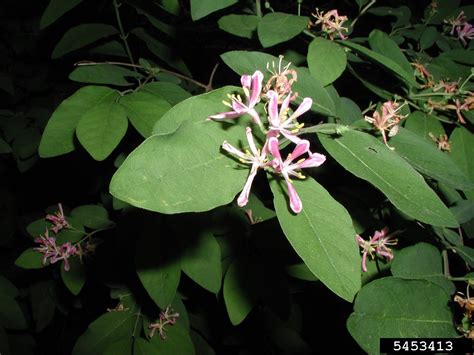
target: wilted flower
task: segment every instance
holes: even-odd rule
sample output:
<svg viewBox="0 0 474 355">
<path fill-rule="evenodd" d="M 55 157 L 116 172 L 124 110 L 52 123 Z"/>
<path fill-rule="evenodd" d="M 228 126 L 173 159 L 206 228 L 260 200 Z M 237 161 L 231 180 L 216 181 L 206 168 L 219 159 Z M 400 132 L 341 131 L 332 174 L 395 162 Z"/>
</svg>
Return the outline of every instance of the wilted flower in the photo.
<svg viewBox="0 0 474 355">
<path fill-rule="evenodd" d="M 393 259 L 393 251 L 387 246 L 396 245 L 398 241 L 392 237 L 396 234 L 394 233 L 388 236 L 388 228 L 386 227 L 379 231 L 375 232 L 374 236 L 370 237 L 368 241 L 364 239 L 360 236 L 356 234 L 356 239 L 359 246 L 362 250 L 362 270 L 367 273 L 367 254 L 374 260 L 376 255 L 390 261 Z"/>
<path fill-rule="evenodd" d="M 64 270 L 69 271 L 70 267 L 68 259 L 73 256 L 79 254 L 79 249 L 75 246 L 68 242 L 61 245 L 56 245 L 56 238 L 49 235 L 48 229 L 47 228 L 44 234 L 39 236 L 41 237 L 35 239 L 36 243 L 40 244 L 40 246 L 32 249 L 44 254 L 43 260 L 43 264 L 46 265 L 49 258 L 49 263 L 53 264 L 61 260 L 65 261 L 64 262 Z"/>
<path fill-rule="evenodd" d="M 310 26 L 316 26 L 321 23 L 322 32 L 329 36 L 330 39 L 334 39 L 337 35 L 338 37 L 343 40 L 347 38 L 343 33 L 343 31 L 348 31 L 348 29 L 342 26 L 345 21 L 347 21 L 347 16 L 339 16 L 336 8 L 325 13 L 316 8 L 316 13 L 311 15 L 317 19 L 314 23 L 310 22 Z"/>
<path fill-rule="evenodd" d="M 169 324 L 170 325 L 174 325 L 179 317 L 179 313 L 173 313 L 174 311 L 169 304 L 164 311 L 160 311 L 159 319 L 156 323 L 152 323 L 147 327 L 152 330 L 150 330 L 149 337 L 153 337 L 156 331 L 158 330 L 161 339 L 166 339 L 165 330 L 165 326 Z"/>
<path fill-rule="evenodd" d="M 446 93 L 455 93 L 458 91 L 458 87 L 459 83 L 458 81 L 451 82 L 447 82 L 443 80 L 440 80 L 438 84 L 434 85 L 433 90 L 435 92 L 441 89 L 441 88 L 445 90 L 443 91 Z"/>
<path fill-rule="evenodd" d="M 451 35 L 454 35 L 454 32 L 458 30 L 462 26 L 466 23 L 466 17 L 463 10 L 457 16 L 456 18 L 451 18 L 447 20 L 444 20 L 444 22 L 451 25 L 452 26 L 450 32 Z"/>
<path fill-rule="evenodd" d="M 291 92 L 293 83 L 297 81 L 297 73 L 294 69 L 289 69 L 291 62 L 282 68 L 282 61 L 284 57 L 280 54 L 279 59 L 278 71 L 276 70 L 274 61 L 271 66 L 273 66 L 272 71 L 269 67 L 269 63 L 267 63 L 267 69 L 272 75 L 265 85 L 264 92 L 268 92 L 271 90 L 275 91 L 278 95 L 278 101 L 280 104 L 283 100 L 283 97 Z M 298 93 L 293 93 L 290 100 L 296 99 Z"/>
<path fill-rule="evenodd" d="M 293 114 L 288 115 L 291 96 L 291 91 L 287 96 L 282 103 L 279 112 L 278 107 L 278 94 L 272 90 L 267 93 L 269 99 L 268 108 L 268 117 L 270 125 L 268 136 L 271 137 L 277 137 L 281 134 L 292 142 L 297 143 L 302 140 L 295 135 L 304 125 L 297 122 L 297 118 L 306 112 L 311 108 L 312 102 L 312 98 L 304 98 L 302 102 Z"/>
<path fill-rule="evenodd" d="M 282 175 L 287 183 L 291 208 L 293 212 L 298 213 L 302 211 L 302 203 L 292 183 L 290 176 L 293 176 L 301 179 L 305 178 L 299 170 L 304 168 L 315 167 L 319 166 L 325 162 L 326 158 L 324 155 L 316 153 L 311 153 L 309 152 L 310 144 L 308 140 L 300 140 L 296 145 L 292 153 L 288 154 L 287 158 L 283 162 L 280 152 L 278 139 L 274 137 L 270 137 L 268 141 L 268 149 L 274 158 L 272 165 L 276 173 Z M 309 158 L 304 159 L 304 158 L 294 162 L 293 161 L 305 153 L 309 153 Z"/>
<path fill-rule="evenodd" d="M 64 214 L 61 203 L 59 203 L 58 206 L 59 210 L 53 215 L 48 215 L 44 218 L 52 223 L 53 223 L 52 231 L 56 234 L 62 229 L 71 227 L 70 226 L 70 225 L 66 219 L 64 215 Z"/>
<path fill-rule="evenodd" d="M 229 95 L 231 102 L 222 102 L 228 107 L 232 108 L 232 111 L 225 112 L 210 116 L 211 119 L 218 120 L 236 118 L 241 116 L 247 113 L 251 116 L 254 122 L 260 126 L 262 126 L 262 124 L 258 114 L 254 108 L 260 100 L 260 97 L 262 89 L 263 74 L 257 70 L 252 76 L 248 75 L 243 75 L 241 78 L 241 82 L 245 97 L 245 104 L 239 95 Z"/>
<path fill-rule="evenodd" d="M 463 44 L 465 47 L 467 44 L 466 38 L 470 40 L 474 38 L 474 26 L 469 23 L 465 23 L 462 28 L 460 27 L 456 28 L 458 38 Z"/>
<path fill-rule="evenodd" d="M 372 116 L 365 116 L 365 120 L 370 123 L 378 130 L 381 132 L 385 145 L 389 148 L 393 150 L 394 148 L 389 146 L 387 141 L 387 137 L 385 131 L 388 131 L 388 136 L 391 137 L 397 134 L 398 130 L 398 123 L 406 116 L 402 116 L 398 113 L 402 106 L 395 102 L 391 101 L 386 101 L 382 106 L 381 113 L 375 111 Z"/>
<path fill-rule="evenodd" d="M 438 149 L 442 150 L 443 151 L 451 151 L 451 148 L 449 140 L 447 134 L 442 134 L 438 137 L 437 137 L 433 134 L 430 131 L 429 135 L 432 140 L 437 143 Z"/>
<path fill-rule="evenodd" d="M 247 204 L 251 186 L 259 168 L 263 168 L 269 165 L 266 156 L 266 143 L 262 150 L 257 149 L 254 141 L 251 128 L 247 126 L 246 130 L 246 134 L 250 150 L 243 152 L 237 149 L 225 140 L 221 147 L 228 152 L 238 157 L 242 163 L 251 165 L 251 170 L 243 189 L 237 200 L 238 205 L 241 207 L 245 206 Z"/>
</svg>

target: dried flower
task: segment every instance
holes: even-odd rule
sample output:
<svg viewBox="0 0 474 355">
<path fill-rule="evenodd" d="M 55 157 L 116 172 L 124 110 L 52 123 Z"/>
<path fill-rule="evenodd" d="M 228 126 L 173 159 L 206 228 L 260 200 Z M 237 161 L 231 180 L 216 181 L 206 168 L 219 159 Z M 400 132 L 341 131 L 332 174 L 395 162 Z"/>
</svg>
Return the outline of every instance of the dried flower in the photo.
<svg viewBox="0 0 474 355">
<path fill-rule="evenodd" d="M 284 57 L 280 54 L 279 59 L 278 71 L 276 70 L 274 61 L 272 64 L 272 71 L 269 67 L 269 63 L 267 63 L 267 69 L 272 75 L 265 85 L 264 92 L 268 93 L 271 90 L 275 91 L 278 95 L 278 99 L 279 103 L 282 103 L 284 96 L 291 93 L 293 83 L 297 81 L 297 73 L 294 69 L 289 69 L 291 62 L 286 65 L 287 66 L 282 67 L 282 61 Z M 290 99 L 291 100 L 295 100 L 298 94 L 294 92 Z"/>
<path fill-rule="evenodd" d="M 382 135 L 384 143 L 388 148 L 393 150 L 394 148 L 389 146 L 387 141 L 387 137 L 385 132 L 388 131 L 388 136 L 391 137 L 397 134 L 398 130 L 398 125 L 401 120 L 406 117 L 399 114 L 399 112 L 403 105 L 401 107 L 398 103 L 391 101 L 386 101 L 382 106 L 381 113 L 375 111 L 372 116 L 365 116 L 365 120 L 373 125 L 376 129 L 380 131 Z"/>
<path fill-rule="evenodd" d="M 444 151 L 451 151 L 451 148 L 449 140 L 447 134 L 442 134 L 437 137 L 433 134 L 430 132 L 429 131 L 429 135 L 432 140 L 437 143 L 438 149 Z"/>
<path fill-rule="evenodd" d="M 392 237 L 398 232 L 388 235 L 388 228 L 386 227 L 379 231 L 375 232 L 374 236 L 370 237 L 368 241 L 364 239 L 360 236 L 356 234 L 356 239 L 359 246 L 362 250 L 362 270 L 367 273 L 367 258 L 368 254 L 374 261 L 376 255 L 383 258 L 390 262 L 393 258 L 393 253 L 388 246 L 396 245 L 398 241 Z"/>
<path fill-rule="evenodd" d="M 466 38 L 470 40 L 474 38 L 474 26 L 469 23 L 465 23 L 462 28 L 460 27 L 456 28 L 458 38 L 463 44 L 465 47 L 467 44 Z"/>
<path fill-rule="evenodd" d="M 314 23 L 310 22 L 310 26 L 316 26 L 321 24 L 321 29 L 324 34 L 328 36 L 331 40 L 337 37 L 343 40 L 347 38 L 343 33 L 343 31 L 347 32 L 348 31 L 347 27 L 342 26 L 344 22 L 348 20 L 347 16 L 339 16 L 336 9 L 331 10 L 325 13 L 316 8 L 316 13 L 312 13 L 312 16 L 316 18 L 316 21 Z"/>
</svg>

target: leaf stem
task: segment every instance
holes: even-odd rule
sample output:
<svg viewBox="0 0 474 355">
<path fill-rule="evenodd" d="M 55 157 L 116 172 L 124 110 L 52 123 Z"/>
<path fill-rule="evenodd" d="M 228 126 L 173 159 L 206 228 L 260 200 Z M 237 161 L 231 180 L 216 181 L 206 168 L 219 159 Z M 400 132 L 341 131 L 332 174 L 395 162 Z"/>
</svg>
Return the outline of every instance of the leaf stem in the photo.
<svg viewBox="0 0 474 355">
<path fill-rule="evenodd" d="M 114 2 L 115 13 L 116 15 L 118 26 L 119 26 L 120 36 L 123 42 L 128 56 L 130 60 L 131 64 L 135 64 L 129 45 L 127 40 L 128 34 L 126 35 L 124 31 L 120 15 L 119 8 L 122 4 L 119 4 L 117 0 L 113 0 Z M 137 72 L 137 68 L 133 67 L 134 71 Z"/>
<path fill-rule="evenodd" d="M 261 1 L 259 0 L 255 0 L 256 8 L 256 12 L 257 16 L 261 18 L 263 16 L 262 14 L 261 5 Z"/>
<path fill-rule="evenodd" d="M 353 28 L 354 26 L 357 22 L 359 18 L 367 12 L 370 7 L 376 3 L 376 0 L 373 0 L 362 9 L 357 17 L 352 22 L 350 26 Z"/>
</svg>

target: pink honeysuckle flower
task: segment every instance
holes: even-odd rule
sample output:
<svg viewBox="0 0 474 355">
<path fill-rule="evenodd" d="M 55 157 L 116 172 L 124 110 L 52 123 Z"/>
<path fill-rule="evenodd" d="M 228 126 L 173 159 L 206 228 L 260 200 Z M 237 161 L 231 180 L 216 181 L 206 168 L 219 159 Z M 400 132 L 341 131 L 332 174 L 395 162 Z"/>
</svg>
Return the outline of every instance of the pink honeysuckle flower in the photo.
<svg viewBox="0 0 474 355">
<path fill-rule="evenodd" d="M 246 135 L 250 150 L 243 152 L 239 150 L 226 141 L 223 141 L 222 148 L 228 152 L 238 157 L 242 163 L 251 165 L 251 169 L 243 189 L 237 200 L 238 205 L 241 207 L 245 206 L 248 202 L 249 195 L 252 183 L 259 169 L 268 166 L 266 148 L 267 142 L 261 150 L 256 148 L 251 128 L 247 126 L 246 131 Z"/>
<path fill-rule="evenodd" d="M 278 107 L 279 96 L 277 92 L 270 90 L 267 94 L 269 99 L 268 108 L 268 117 L 270 125 L 268 135 L 270 137 L 277 137 L 281 134 L 286 138 L 297 144 L 301 139 L 295 135 L 304 125 L 297 122 L 297 118 L 306 112 L 311 108 L 312 102 L 312 98 L 304 98 L 302 102 L 293 114 L 288 116 L 290 100 L 291 100 L 291 91 L 287 96 L 282 103 L 279 112 Z"/>
<path fill-rule="evenodd" d="M 465 47 L 467 44 L 466 38 L 470 40 L 474 38 L 474 28 L 472 24 L 465 22 L 462 28 L 458 26 L 456 30 L 458 39 L 462 42 Z"/>
<path fill-rule="evenodd" d="M 147 327 L 151 330 L 149 334 L 150 338 L 154 336 L 155 332 L 158 331 L 161 339 L 163 340 L 166 339 L 165 328 L 166 325 L 174 325 L 179 317 L 179 313 L 173 313 L 174 311 L 169 304 L 164 311 L 160 311 L 158 322 L 152 323 Z"/>
<path fill-rule="evenodd" d="M 272 90 L 276 91 L 279 98 L 278 103 L 282 103 L 284 96 L 292 91 L 292 86 L 297 80 L 297 72 L 293 69 L 289 69 L 291 65 L 291 61 L 285 66 L 282 67 L 282 63 L 284 56 L 280 54 L 279 59 L 278 70 L 276 67 L 274 62 L 272 62 L 272 69 L 270 69 L 270 63 L 267 63 L 267 69 L 272 75 L 266 84 L 263 90 L 266 93 Z M 294 93 L 290 98 L 291 100 L 295 100 L 299 93 Z"/>
<path fill-rule="evenodd" d="M 336 8 L 325 13 L 316 8 L 316 13 L 311 15 L 317 19 L 314 23 L 310 22 L 310 26 L 316 26 L 321 23 L 321 28 L 322 32 L 329 36 L 331 40 L 337 36 L 344 41 L 347 37 L 343 33 L 343 31 L 347 32 L 348 31 L 347 27 L 342 26 L 344 22 L 348 20 L 347 16 L 339 16 Z"/>
<path fill-rule="evenodd" d="M 464 13 L 464 11 L 461 11 L 456 18 L 452 18 L 447 20 L 444 20 L 444 22 L 449 24 L 452 26 L 451 29 L 450 34 L 453 35 L 454 35 L 455 30 L 457 30 L 462 26 L 464 25 L 466 21 L 466 17 Z"/>
<path fill-rule="evenodd" d="M 70 226 L 69 222 L 65 218 L 61 203 L 59 203 L 58 206 L 59 210 L 53 215 L 48 215 L 44 218 L 52 223 L 53 223 L 52 231 L 56 234 L 61 230 L 65 228 L 69 228 Z"/>
<path fill-rule="evenodd" d="M 369 240 L 365 240 L 360 236 L 356 234 L 356 240 L 362 252 L 362 268 L 363 272 L 367 272 L 367 258 L 368 254 L 374 261 L 376 255 L 383 258 L 390 262 L 393 258 L 393 252 L 388 246 L 397 245 L 397 239 L 392 238 L 397 232 L 388 235 L 388 228 L 386 227 L 380 231 L 376 231 L 373 236 L 369 237 Z"/>
<path fill-rule="evenodd" d="M 310 144 L 308 140 L 300 140 L 296 145 L 292 153 L 288 154 L 287 158 L 283 162 L 280 152 L 278 139 L 275 137 L 270 137 L 268 141 L 268 149 L 275 159 L 271 162 L 275 172 L 282 175 L 287 183 L 291 208 L 293 212 L 300 213 L 302 209 L 302 203 L 292 183 L 290 176 L 293 176 L 302 179 L 306 178 L 299 170 L 306 168 L 319 166 L 325 162 L 326 158 L 324 155 L 316 153 L 309 153 Z M 294 162 L 293 161 L 305 153 L 309 154 L 308 158 L 304 158 Z"/>
<path fill-rule="evenodd" d="M 365 120 L 370 123 L 378 130 L 381 132 L 385 144 L 389 149 L 393 150 L 394 148 L 389 146 L 387 141 L 388 141 L 385 131 L 388 131 L 388 136 L 391 137 L 396 135 L 398 131 L 398 125 L 401 120 L 406 117 L 399 114 L 399 111 L 403 105 L 401 107 L 398 103 L 391 101 L 386 101 L 382 106 L 381 113 L 375 111 L 372 116 L 365 116 Z"/>
<path fill-rule="evenodd" d="M 231 103 L 224 101 L 224 104 L 232 109 L 232 111 L 225 112 L 210 116 L 209 119 L 219 120 L 235 118 L 242 116 L 247 113 L 251 116 L 253 121 L 261 127 L 262 125 L 260 118 L 257 112 L 254 108 L 259 102 L 262 89 L 263 74 L 257 70 L 252 76 L 248 75 L 243 75 L 241 78 L 241 82 L 245 97 L 245 104 L 239 95 L 229 95 Z"/>
<path fill-rule="evenodd" d="M 79 254 L 79 249 L 75 246 L 68 242 L 58 246 L 56 243 L 56 238 L 49 235 L 48 229 L 46 229 L 45 233 L 38 238 L 34 238 L 36 243 L 40 244 L 40 246 L 32 249 L 44 254 L 43 260 L 43 264 L 46 265 L 49 258 L 49 263 L 53 264 L 61 260 L 65 261 L 64 262 L 64 270 L 69 272 L 70 266 L 68 259 L 73 256 Z"/>
</svg>

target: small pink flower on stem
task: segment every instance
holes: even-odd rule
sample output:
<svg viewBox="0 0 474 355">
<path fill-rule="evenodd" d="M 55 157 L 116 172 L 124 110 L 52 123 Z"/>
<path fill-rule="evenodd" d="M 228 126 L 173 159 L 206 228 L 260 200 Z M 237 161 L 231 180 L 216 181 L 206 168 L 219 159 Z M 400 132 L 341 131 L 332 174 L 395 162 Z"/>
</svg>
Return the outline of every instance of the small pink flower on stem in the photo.
<svg viewBox="0 0 474 355">
<path fill-rule="evenodd" d="M 262 150 L 258 149 L 255 144 L 251 128 L 247 126 L 246 131 L 246 135 L 250 150 L 243 152 L 239 150 L 226 141 L 223 142 L 222 147 L 223 149 L 239 158 L 242 163 L 251 165 L 251 170 L 243 189 L 237 200 L 238 205 L 241 207 L 245 206 L 248 202 L 249 195 L 252 183 L 259 169 L 268 166 L 268 162 L 266 156 L 266 142 Z"/>
<path fill-rule="evenodd" d="M 398 131 L 398 123 L 406 116 L 402 116 L 398 113 L 402 106 L 395 102 L 391 101 L 386 101 L 382 106 L 381 112 L 375 111 L 372 116 L 365 116 L 365 120 L 373 125 L 376 129 L 380 131 L 382 135 L 384 143 L 388 148 L 393 150 L 394 148 L 389 146 L 387 141 L 387 137 L 385 132 L 388 131 L 388 136 L 391 137 L 396 135 Z"/>
<path fill-rule="evenodd" d="M 174 311 L 169 304 L 164 311 L 160 311 L 159 320 L 155 323 L 151 323 L 148 327 L 150 330 L 149 337 L 153 337 L 157 330 L 162 340 L 166 339 L 165 328 L 166 325 L 174 325 L 179 317 L 179 313 L 173 313 Z"/>
<path fill-rule="evenodd" d="M 272 75 L 265 85 L 264 92 L 268 92 L 271 90 L 275 91 L 278 95 L 278 101 L 280 104 L 283 100 L 283 97 L 291 92 L 293 83 L 297 81 L 297 72 L 293 69 L 289 69 L 291 62 L 282 68 L 282 62 L 284 57 L 280 54 L 279 59 L 278 71 L 275 67 L 275 62 L 272 63 L 273 68 L 270 71 L 270 65 L 271 64 L 267 63 L 267 69 Z M 291 100 L 295 100 L 298 94 L 294 93 L 291 97 Z"/>
<path fill-rule="evenodd" d="M 267 94 L 269 99 L 268 108 L 268 117 L 270 125 L 268 135 L 270 137 L 277 137 L 281 134 L 286 138 L 296 144 L 302 140 L 295 135 L 302 128 L 304 124 L 300 124 L 297 122 L 297 118 L 306 112 L 311 108 L 312 102 L 312 98 L 304 98 L 302 102 L 293 114 L 288 115 L 291 96 L 291 91 L 281 104 L 280 110 L 278 110 L 278 105 L 279 97 L 277 92 L 270 90 Z"/>
<path fill-rule="evenodd" d="M 48 229 L 47 228 L 44 234 L 39 236 L 41 237 L 35 239 L 36 243 L 40 244 L 40 246 L 32 249 L 44 254 L 43 260 L 43 264 L 46 265 L 49 258 L 49 263 L 53 264 L 61 260 L 65 261 L 64 262 L 64 270 L 69 272 L 70 266 L 68 259 L 73 256 L 79 255 L 80 251 L 77 247 L 68 242 L 61 245 L 56 245 L 56 237 L 50 237 Z"/>
<path fill-rule="evenodd" d="M 456 18 L 452 18 L 447 20 L 444 20 L 444 22 L 449 24 L 452 26 L 451 29 L 450 34 L 454 36 L 454 32 L 459 30 L 466 22 L 466 17 L 464 13 L 464 11 L 461 11 Z"/>
<path fill-rule="evenodd" d="M 458 38 L 463 44 L 465 47 L 467 44 L 466 38 L 470 40 L 474 38 L 474 26 L 469 23 L 465 23 L 462 28 L 460 27 L 457 28 L 457 36 Z"/>
<path fill-rule="evenodd" d="M 56 234 L 61 230 L 65 228 L 69 228 L 70 226 L 69 222 L 65 218 L 61 203 L 59 203 L 58 206 L 59 210 L 52 215 L 48 215 L 44 218 L 53 224 L 52 231 Z"/>
<path fill-rule="evenodd" d="M 329 36 L 331 40 L 338 36 L 340 39 L 345 40 L 347 37 L 343 33 L 343 31 L 347 32 L 348 31 L 347 27 L 342 26 L 344 22 L 348 20 L 347 16 L 339 16 L 336 8 L 325 13 L 316 8 L 316 13 L 312 13 L 312 15 L 317 20 L 313 23 L 310 22 L 310 26 L 316 26 L 320 23 L 322 32 Z"/>
<path fill-rule="evenodd" d="M 376 231 L 374 235 L 367 240 L 363 239 L 360 235 L 356 235 L 356 239 L 358 244 L 361 249 L 362 253 L 362 268 L 363 272 L 367 272 L 367 258 L 368 254 L 374 261 L 376 255 L 389 261 L 393 260 L 393 252 L 388 246 L 396 245 L 398 241 L 392 237 L 398 232 L 388 235 L 388 228 L 386 227 L 380 231 Z"/>
<path fill-rule="evenodd" d="M 245 97 L 245 103 L 239 95 L 229 95 L 231 103 L 224 101 L 224 104 L 232 109 L 232 111 L 225 112 L 210 116 L 209 119 L 220 120 L 235 118 L 242 116 L 247 113 L 252 117 L 253 122 L 257 124 L 261 127 L 262 125 L 260 118 L 257 112 L 254 108 L 259 102 L 262 89 L 263 74 L 259 71 L 256 71 L 252 76 L 248 75 L 243 75 L 241 78 L 241 82 Z"/>
<path fill-rule="evenodd" d="M 290 176 L 296 177 L 303 180 L 305 177 L 299 170 L 306 168 L 319 166 L 325 162 L 326 158 L 324 155 L 316 153 L 309 153 L 310 144 L 308 140 L 300 140 L 296 145 L 292 153 L 288 154 L 287 158 L 283 162 L 280 152 L 278 139 L 275 137 L 270 137 L 268 141 L 268 149 L 275 159 L 271 162 L 275 172 L 282 175 L 287 183 L 291 208 L 293 212 L 300 213 L 302 209 L 302 203 L 292 183 Z M 294 162 L 293 161 L 305 153 L 309 154 L 308 158 L 304 158 Z"/>
</svg>

